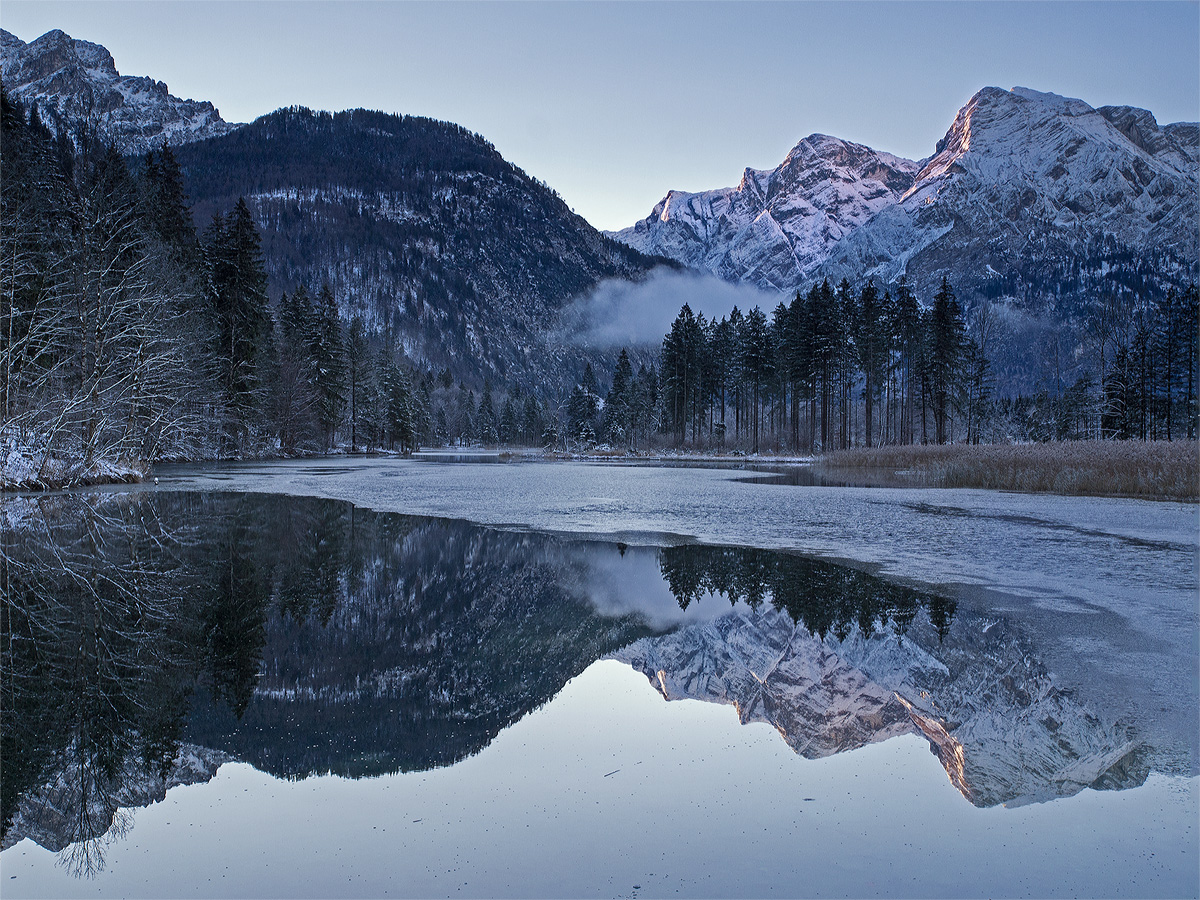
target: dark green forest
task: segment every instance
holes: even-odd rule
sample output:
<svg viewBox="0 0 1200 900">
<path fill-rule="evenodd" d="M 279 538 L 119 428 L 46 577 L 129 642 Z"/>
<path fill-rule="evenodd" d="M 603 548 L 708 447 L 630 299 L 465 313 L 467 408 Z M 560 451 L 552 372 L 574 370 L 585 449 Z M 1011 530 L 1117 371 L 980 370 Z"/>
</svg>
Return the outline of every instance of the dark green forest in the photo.
<svg viewBox="0 0 1200 900">
<path fill-rule="evenodd" d="M 677 444 L 814 451 L 918 443 L 1043 441 L 1077 439 L 1195 439 L 1197 435 L 1200 296 L 1195 285 L 1149 300 L 1109 297 L 1095 302 L 1085 325 L 1096 365 L 1062 390 L 1025 397 L 998 396 L 988 356 L 995 325 L 985 305 L 968 321 L 947 278 L 925 307 L 903 279 L 881 292 L 872 279 L 857 288 L 844 279 L 835 289 L 826 280 L 767 314 L 757 308 L 708 321 L 685 305 L 663 341 L 661 359 L 662 426 Z"/>
</svg>

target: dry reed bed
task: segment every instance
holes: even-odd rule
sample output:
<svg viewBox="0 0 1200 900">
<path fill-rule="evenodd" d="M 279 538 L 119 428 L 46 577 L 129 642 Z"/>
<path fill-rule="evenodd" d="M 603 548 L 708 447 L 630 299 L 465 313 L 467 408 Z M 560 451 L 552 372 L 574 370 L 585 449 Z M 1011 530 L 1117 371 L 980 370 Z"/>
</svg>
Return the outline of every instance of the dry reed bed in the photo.
<svg viewBox="0 0 1200 900">
<path fill-rule="evenodd" d="M 939 487 L 980 488 L 1073 495 L 1112 496 L 1196 502 L 1200 497 L 1200 445 L 1195 441 L 1074 441 L 1054 443 L 1017 445 L 933 445 L 897 446 L 831 452 L 822 456 L 817 464 L 827 470 L 885 469 L 904 473 L 915 484 Z"/>
</svg>

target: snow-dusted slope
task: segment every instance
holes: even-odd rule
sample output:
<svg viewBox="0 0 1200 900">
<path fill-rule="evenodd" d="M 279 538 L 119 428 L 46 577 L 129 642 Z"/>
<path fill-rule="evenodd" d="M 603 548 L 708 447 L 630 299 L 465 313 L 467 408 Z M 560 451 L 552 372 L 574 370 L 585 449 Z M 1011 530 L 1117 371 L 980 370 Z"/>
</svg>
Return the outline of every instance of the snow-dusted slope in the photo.
<svg viewBox="0 0 1200 900">
<path fill-rule="evenodd" d="M 894 205 L 911 184 L 920 164 L 827 135 L 815 134 L 801 140 L 775 170 L 746 169 L 738 187 L 694 193 L 670 191 L 645 220 L 611 235 L 646 254 L 667 256 L 693 268 L 707 270 L 727 280 L 749 282 L 765 288 L 792 289 L 827 258 L 831 248 L 882 209 Z"/>
<path fill-rule="evenodd" d="M 7 31 L 0 31 L 0 71 L 5 89 L 28 106 L 36 103 L 44 120 L 53 127 L 59 119 L 95 119 L 103 135 L 128 154 L 139 154 L 165 143 L 176 145 L 228 133 L 240 126 L 225 122 L 211 102 L 180 99 L 170 94 L 166 84 L 148 77 L 123 76 L 118 72 L 111 54 L 102 46 L 72 37 L 55 29 L 27 44 Z"/>
<path fill-rule="evenodd" d="M 645 638 L 615 653 L 613 657 L 644 673 L 667 700 L 689 698 L 734 705 L 741 722 L 765 722 L 775 727 L 794 751 L 808 758 L 820 758 L 916 730 L 906 708 L 890 689 L 883 687 L 836 652 L 836 640 L 828 644 L 794 623 L 786 614 L 766 606 L 758 611 L 738 610 L 705 623 L 690 626 L 662 637 Z"/>
<path fill-rule="evenodd" d="M 1091 107 L 1082 101 L 1018 87 L 1009 91 L 991 87 L 979 91 L 959 112 L 937 150 L 902 197 L 838 245 L 823 272 L 832 276 L 873 274 L 888 282 L 905 272 L 927 292 L 945 275 L 967 288 L 978 278 L 1008 279 L 1011 294 L 1053 292 L 1050 285 L 1038 285 L 1071 260 L 1086 267 L 1105 245 L 1132 253 L 1156 253 L 1184 270 L 1197 268 L 1200 178 L 1196 124 L 1180 123 L 1161 128 L 1149 111 L 1128 107 Z"/>
</svg>

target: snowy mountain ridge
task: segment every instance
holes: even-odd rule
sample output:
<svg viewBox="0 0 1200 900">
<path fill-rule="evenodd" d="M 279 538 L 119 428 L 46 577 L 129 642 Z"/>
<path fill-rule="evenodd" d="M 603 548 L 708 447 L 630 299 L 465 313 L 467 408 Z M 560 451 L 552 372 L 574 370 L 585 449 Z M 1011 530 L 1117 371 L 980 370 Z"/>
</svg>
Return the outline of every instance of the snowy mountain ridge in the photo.
<svg viewBox="0 0 1200 900">
<path fill-rule="evenodd" d="M 125 154 L 142 154 L 165 143 L 173 146 L 225 134 L 241 126 L 224 121 L 211 102 L 184 99 L 171 95 L 166 84 L 151 78 L 119 74 L 109 50 L 100 45 L 72 38 L 60 30 L 52 30 L 28 44 L 7 31 L 0 30 L 0 76 L 7 92 L 29 106 L 36 104 L 44 121 L 54 129 L 65 121 L 95 121 L 103 137 L 114 142 Z"/>
<path fill-rule="evenodd" d="M 953 124 L 903 197 L 834 249 L 824 273 L 836 278 L 853 271 L 891 281 L 906 272 L 922 285 L 932 285 L 944 275 L 993 272 L 1019 280 L 1029 260 L 1086 255 L 1089 242 L 1106 241 L 1128 250 L 1164 252 L 1194 272 L 1198 256 L 1200 172 L 1195 124 L 1179 123 L 1160 128 L 1150 112 L 1129 107 L 1091 107 L 1082 101 L 1022 88 L 983 88 L 959 111 Z"/>
<path fill-rule="evenodd" d="M 813 134 L 797 143 L 777 169 L 767 170 L 746 169 L 738 186 L 697 193 L 670 191 L 645 220 L 610 235 L 644 253 L 666 256 L 693 268 L 708 270 L 728 281 L 747 281 L 765 288 L 792 289 L 826 260 L 832 248 L 882 209 L 894 205 L 912 184 L 921 164 L 827 135 Z"/>
<path fill-rule="evenodd" d="M 924 297 L 947 274 L 963 295 L 1010 296 L 1037 307 L 1037 295 L 1051 296 L 1063 270 L 1089 268 L 1102 245 L 1107 253 L 1151 253 L 1163 258 L 1166 274 L 1195 277 L 1200 250 L 1200 130 L 1195 122 L 1160 126 L 1149 111 L 1126 106 L 1091 107 L 1084 101 L 1018 87 L 1011 91 L 986 86 L 964 105 L 930 158 L 918 164 L 819 134 L 802 140 L 778 168 L 767 173 L 748 169 L 739 187 L 692 194 L 670 192 L 645 219 L 612 235 L 638 249 L 664 255 L 727 279 L 791 292 L 820 277 L 861 279 L 872 275 L 888 283 L 906 273 Z"/>
</svg>

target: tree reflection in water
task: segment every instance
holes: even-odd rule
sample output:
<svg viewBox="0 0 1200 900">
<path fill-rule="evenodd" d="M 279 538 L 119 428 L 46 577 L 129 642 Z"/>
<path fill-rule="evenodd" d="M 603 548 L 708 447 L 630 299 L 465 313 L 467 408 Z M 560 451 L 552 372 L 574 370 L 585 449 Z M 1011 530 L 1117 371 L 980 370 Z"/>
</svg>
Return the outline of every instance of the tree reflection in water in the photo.
<svg viewBox="0 0 1200 900">
<path fill-rule="evenodd" d="M 4 645 L 2 814 L 5 836 L 21 801 L 39 817 L 30 825 L 53 834 L 53 849 L 72 848 L 62 861 L 74 872 L 86 875 L 103 867 L 103 837 L 125 831 L 128 819 L 118 814 L 131 766 L 162 782 L 174 762 L 201 643 L 196 590 L 200 574 L 192 563 L 201 537 L 195 528 L 166 527 L 151 504 L 59 497 L 7 503 L 0 566 L 1 610 Z"/>
<path fill-rule="evenodd" d="M 867 636 L 873 633 L 877 625 L 890 626 L 896 635 L 903 635 L 920 609 L 924 608 L 941 639 L 947 634 L 957 606 L 954 600 L 910 589 L 844 566 L 789 553 L 751 548 L 686 545 L 662 549 L 660 556 L 661 573 L 683 610 L 707 594 L 723 595 L 733 605 L 741 601 L 756 611 L 768 596 L 775 608 L 787 612 L 793 620 L 821 639 L 828 634 L 844 641 L 856 627 Z"/>
<path fill-rule="evenodd" d="M 265 495 L 136 493 L 10 499 L 0 508 L 6 519 L 0 551 L 3 643 L 3 847 L 28 836 L 63 855 L 60 861 L 81 876 L 101 870 L 106 842 L 128 829 L 120 808 L 151 803 L 173 785 L 210 778 L 229 753 L 283 778 L 333 772 L 352 777 L 449 765 L 484 748 L 501 729 L 552 698 L 568 680 L 605 654 L 653 632 L 637 614 L 599 616 L 576 587 L 587 575 L 555 538 L 490 531 L 461 523 L 366 512 L 340 502 Z"/>
<path fill-rule="evenodd" d="M 447 766 L 480 751 L 504 728 L 550 700 L 566 682 L 602 657 L 624 658 L 661 682 L 675 664 L 680 685 L 697 651 L 775 659 L 776 674 L 741 685 L 693 681 L 698 697 L 749 689 L 740 707 L 747 715 L 767 702 L 790 743 L 809 754 L 839 751 L 905 729 L 929 734 L 944 762 L 966 750 L 960 780 L 973 803 L 1060 796 L 1089 783 L 1062 777 L 1066 758 L 1096 760 L 1096 785 L 1125 786 L 1145 777 L 1145 765 L 1131 766 L 1134 736 L 1082 708 L 1054 685 L 1025 639 L 1003 624 L 962 621 L 954 601 L 790 552 L 691 545 L 654 550 L 622 547 L 357 509 L 348 503 L 274 495 L 130 492 L 12 499 L 1 506 L 0 587 L 3 591 L 2 798 L 4 848 L 27 836 L 53 850 L 79 876 L 102 869 L 105 845 L 130 827 L 123 809 L 155 802 L 173 785 L 206 780 L 226 760 L 239 759 L 281 778 L 330 773 L 353 777 Z M 637 597 L 605 614 L 593 600 L 599 582 L 653 559 L 679 608 L 692 612 L 722 596 L 732 605 L 704 634 L 639 607 Z M 831 707 L 796 679 L 787 693 L 786 663 L 807 653 L 867 705 L 854 730 L 829 729 Z M 953 723 L 920 699 L 936 691 L 940 710 L 956 710 Z M 609 593 L 639 593 L 605 583 Z"/>
</svg>

